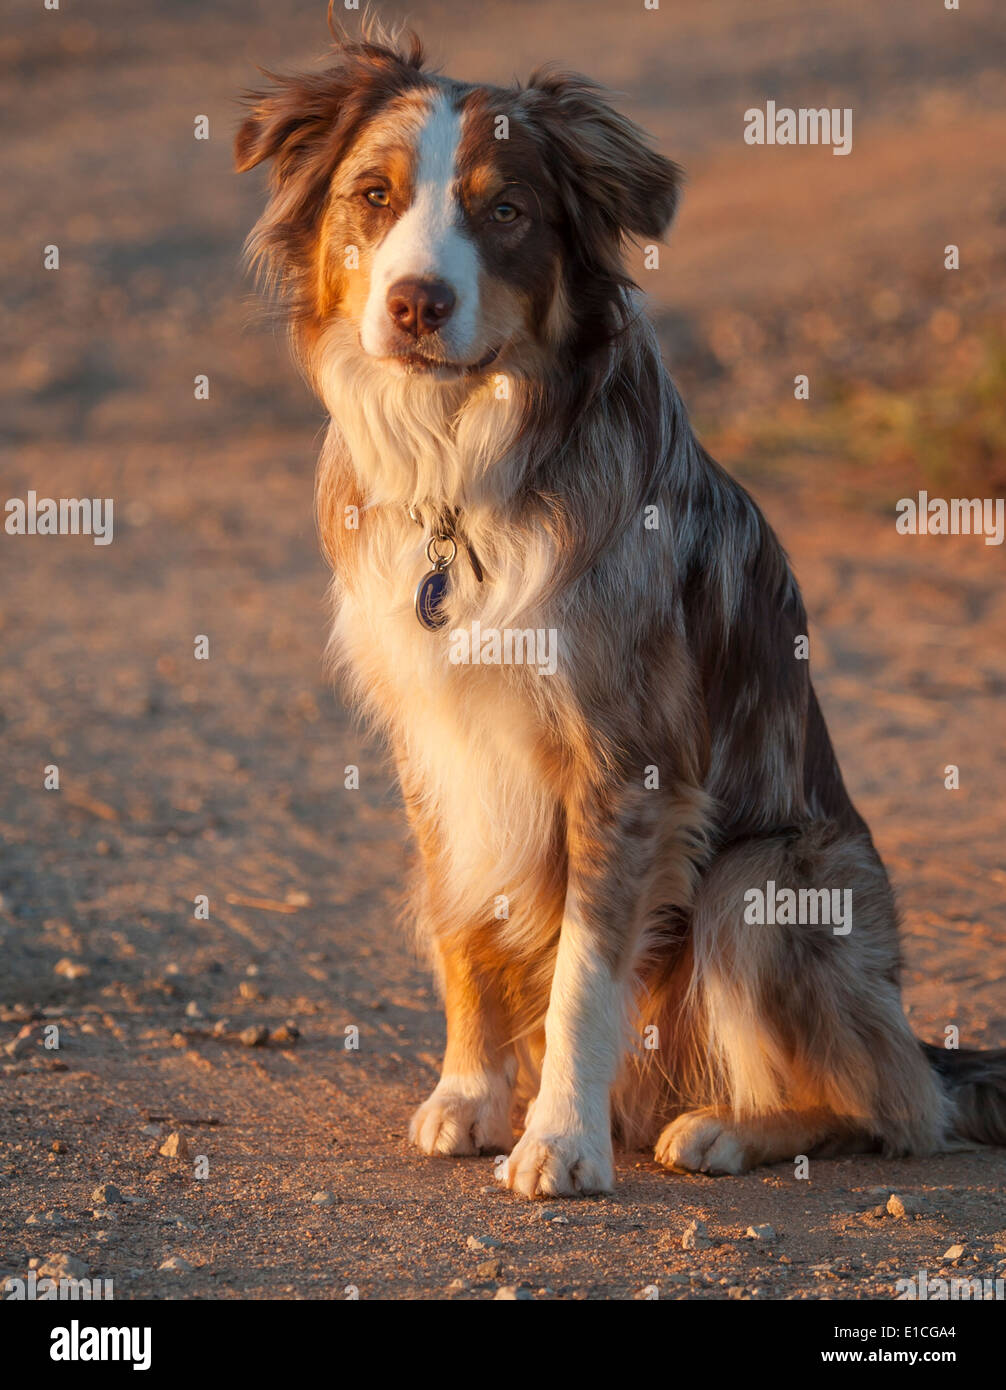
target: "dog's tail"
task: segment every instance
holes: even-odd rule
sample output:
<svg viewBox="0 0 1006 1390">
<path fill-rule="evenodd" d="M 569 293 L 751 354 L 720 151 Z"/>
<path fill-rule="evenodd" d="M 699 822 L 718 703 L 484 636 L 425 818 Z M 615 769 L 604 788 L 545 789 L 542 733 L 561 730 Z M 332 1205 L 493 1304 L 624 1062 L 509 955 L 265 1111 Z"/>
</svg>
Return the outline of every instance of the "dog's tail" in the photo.
<svg viewBox="0 0 1006 1390">
<path fill-rule="evenodd" d="M 1006 1050 L 952 1050 L 928 1044 L 921 1044 L 928 1060 L 940 1079 L 952 1105 L 952 1127 L 956 1137 L 978 1143 L 1006 1146 Z"/>
</svg>

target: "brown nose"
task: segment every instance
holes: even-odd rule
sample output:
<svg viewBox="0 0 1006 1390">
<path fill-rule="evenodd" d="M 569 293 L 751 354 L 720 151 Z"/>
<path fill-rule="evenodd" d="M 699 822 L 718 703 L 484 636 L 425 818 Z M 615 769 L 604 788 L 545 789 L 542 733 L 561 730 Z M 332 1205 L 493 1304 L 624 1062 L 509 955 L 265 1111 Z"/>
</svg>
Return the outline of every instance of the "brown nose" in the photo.
<svg viewBox="0 0 1006 1390">
<path fill-rule="evenodd" d="M 449 319 L 456 301 L 456 296 L 447 284 L 436 280 L 403 279 L 390 286 L 387 297 L 387 311 L 399 328 L 417 338 L 436 331 Z"/>
</svg>

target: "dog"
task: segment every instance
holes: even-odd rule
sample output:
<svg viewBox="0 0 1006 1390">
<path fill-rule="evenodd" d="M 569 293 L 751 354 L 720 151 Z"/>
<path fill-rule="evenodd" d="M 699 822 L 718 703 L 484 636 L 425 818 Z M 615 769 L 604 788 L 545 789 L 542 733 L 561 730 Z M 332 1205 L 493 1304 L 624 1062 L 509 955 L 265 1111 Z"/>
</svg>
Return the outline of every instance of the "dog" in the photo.
<svg viewBox="0 0 1006 1390">
<path fill-rule="evenodd" d="M 729 1174 L 804 1154 L 931 1154 L 968 1141 L 1006 1143 L 1006 1053 L 951 1052 L 916 1041 L 901 1010 L 897 911 L 884 867 L 844 785 L 800 647 L 807 615 L 782 548 L 752 499 L 697 443 L 623 263 L 626 242 L 662 238 L 675 212 L 682 175 L 590 80 L 547 67 L 512 89 L 463 83 L 427 70 L 419 41 L 366 32 L 337 40 L 327 67 L 253 92 L 234 147 L 239 172 L 271 161 L 271 195 L 247 251 L 287 315 L 298 360 L 330 416 L 316 483 L 319 536 L 334 573 L 333 662 L 392 749 L 420 863 L 409 901 L 445 998 L 447 1041 L 441 1079 L 411 1120 L 410 1137 L 426 1155 L 499 1154 L 496 1177 L 524 1197 L 601 1193 L 613 1189 L 613 1137 L 674 1169 Z M 558 659 L 548 672 L 514 654 L 536 632 L 556 635 Z M 459 635 L 471 634 L 467 660 L 455 659 Z"/>
</svg>

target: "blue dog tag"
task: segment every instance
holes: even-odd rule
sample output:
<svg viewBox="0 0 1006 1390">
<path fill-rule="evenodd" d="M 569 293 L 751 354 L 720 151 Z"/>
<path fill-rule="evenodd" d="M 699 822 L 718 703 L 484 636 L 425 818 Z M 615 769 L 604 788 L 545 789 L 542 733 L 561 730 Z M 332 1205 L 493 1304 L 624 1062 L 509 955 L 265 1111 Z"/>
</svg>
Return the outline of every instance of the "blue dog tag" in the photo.
<svg viewBox="0 0 1006 1390">
<path fill-rule="evenodd" d="M 415 597 L 415 611 L 420 624 L 429 631 L 436 631 L 447 623 L 447 616 L 442 610 L 442 604 L 447 592 L 448 579 L 446 569 L 433 569 L 420 580 Z"/>
</svg>

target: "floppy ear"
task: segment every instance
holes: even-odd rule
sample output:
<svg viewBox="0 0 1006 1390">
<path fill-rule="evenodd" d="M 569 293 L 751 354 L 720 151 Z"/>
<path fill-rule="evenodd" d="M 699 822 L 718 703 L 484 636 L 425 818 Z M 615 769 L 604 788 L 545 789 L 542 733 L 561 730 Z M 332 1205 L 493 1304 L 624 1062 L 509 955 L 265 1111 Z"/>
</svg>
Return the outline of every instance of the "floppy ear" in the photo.
<svg viewBox="0 0 1006 1390">
<path fill-rule="evenodd" d="M 674 216 L 683 175 L 680 167 L 653 150 L 644 131 L 605 101 L 601 87 L 586 78 L 545 68 L 533 73 L 522 102 L 542 134 L 552 168 L 574 218 L 592 217 L 616 240 L 629 236 L 662 237 Z"/>
<path fill-rule="evenodd" d="M 279 178 L 314 146 L 336 143 L 340 125 L 344 128 L 358 117 L 369 94 L 419 82 L 424 60 L 422 46 L 416 34 L 408 33 L 408 51 L 399 51 L 396 36 L 386 33 L 375 19 L 364 25 L 364 37 L 355 40 L 335 33 L 335 64 L 322 73 L 285 76 L 262 72 L 275 85 L 266 91 L 245 93 L 245 101 L 253 108 L 237 132 L 234 149 L 236 172 L 245 172 L 268 158 L 274 158 Z"/>
<path fill-rule="evenodd" d="M 235 167 L 238 173 L 250 170 L 266 159 L 275 158 L 274 176 L 281 178 L 327 135 L 334 136 L 340 109 L 349 91 L 341 73 L 332 69 L 322 80 L 312 76 L 280 76 L 264 73 L 275 85 L 270 89 L 245 94 L 245 100 L 252 108 L 236 134 L 234 147 Z"/>
<path fill-rule="evenodd" d="M 287 76 L 265 73 L 273 87 L 244 96 L 251 109 L 235 137 L 235 166 L 240 173 L 271 159 L 269 204 L 246 242 L 247 257 L 269 287 L 282 290 L 296 310 L 307 306 L 317 250 L 315 235 L 335 169 L 356 132 L 374 111 L 395 94 L 425 81 L 421 74 L 422 52 L 416 39 L 407 55 L 367 38 L 337 43 L 335 63 L 322 72 Z"/>
</svg>

